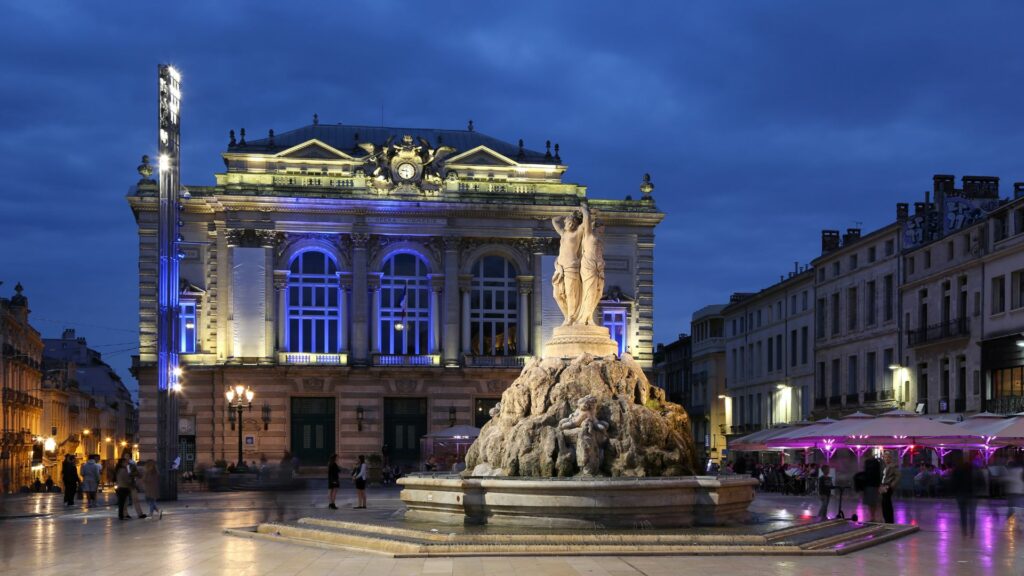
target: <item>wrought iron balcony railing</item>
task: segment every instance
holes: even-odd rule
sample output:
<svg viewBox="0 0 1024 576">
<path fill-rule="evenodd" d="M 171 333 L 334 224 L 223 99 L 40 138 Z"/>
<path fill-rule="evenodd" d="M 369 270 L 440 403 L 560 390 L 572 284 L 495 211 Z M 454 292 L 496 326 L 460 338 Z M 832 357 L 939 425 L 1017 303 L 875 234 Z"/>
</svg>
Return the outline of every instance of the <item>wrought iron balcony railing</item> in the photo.
<svg viewBox="0 0 1024 576">
<path fill-rule="evenodd" d="M 287 352 L 278 353 L 278 364 L 303 365 L 326 365 L 343 366 L 348 364 L 348 354 L 307 353 Z"/>
<path fill-rule="evenodd" d="M 961 318 L 927 326 L 916 330 L 910 330 L 908 333 L 908 346 L 913 347 L 953 338 L 962 338 L 969 337 L 970 333 L 970 326 L 969 319 L 965 318 Z"/>
<path fill-rule="evenodd" d="M 373 366 L 399 366 L 422 367 L 441 366 L 441 356 L 436 354 L 414 355 L 373 354 Z"/>
<path fill-rule="evenodd" d="M 463 357 L 464 366 L 469 367 L 502 368 L 522 368 L 529 356 L 473 356 L 467 355 Z"/>
</svg>

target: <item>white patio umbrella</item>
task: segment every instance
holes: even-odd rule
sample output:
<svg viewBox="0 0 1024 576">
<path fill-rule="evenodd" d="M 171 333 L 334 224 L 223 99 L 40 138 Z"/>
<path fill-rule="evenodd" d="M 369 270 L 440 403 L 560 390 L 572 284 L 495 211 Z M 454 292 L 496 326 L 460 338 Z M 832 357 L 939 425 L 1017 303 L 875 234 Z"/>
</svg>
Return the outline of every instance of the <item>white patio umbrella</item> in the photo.
<svg viewBox="0 0 1024 576">
<path fill-rule="evenodd" d="M 987 440 L 989 444 L 996 444 L 1020 446 L 1024 446 L 1024 416 L 1017 415 L 1013 417 L 1004 419 L 997 421 L 990 421 L 987 426 L 975 429 L 975 432 L 981 435 Z"/>
<path fill-rule="evenodd" d="M 782 434 L 768 441 L 768 445 L 784 448 L 801 448 L 805 449 L 816 448 L 823 452 L 829 462 L 836 450 L 841 444 L 841 440 L 846 434 L 845 430 L 860 421 L 874 419 L 873 416 L 861 412 L 857 412 L 837 421 L 826 419 L 815 422 L 820 425 L 809 426 Z"/>
<path fill-rule="evenodd" d="M 770 447 L 765 444 L 767 440 L 793 429 L 789 426 L 783 426 L 759 431 L 737 438 L 728 441 L 728 447 L 730 450 L 747 451 L 780 450 L 780 448 Z"/>
<path fill-rule="evenodd" d="M 885 413 L 870 421 L 861 421 L 845 430 L 846 434 L 844 441 L 847 446 L 871 447 L 876 446 L 902 448 L 901 456 L 914 445 L 934 443 L 945 441 L 953 442 L 968 439 L 978 438 L 976 434 L 953 425 L 931 420 L 904 410 L 894 410 Z"/>
</svg>

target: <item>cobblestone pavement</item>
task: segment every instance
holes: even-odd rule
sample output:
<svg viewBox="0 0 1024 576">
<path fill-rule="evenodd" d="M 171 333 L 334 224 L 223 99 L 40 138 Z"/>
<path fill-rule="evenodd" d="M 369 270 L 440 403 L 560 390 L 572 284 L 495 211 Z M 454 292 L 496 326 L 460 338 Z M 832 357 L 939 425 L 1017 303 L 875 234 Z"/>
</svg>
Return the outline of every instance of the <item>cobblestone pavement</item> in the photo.
<svg viewBox="0 0 1024 576">
<path fill-rule="evenodd" d="M 917 524 L 922 531 L 905 538 L 842 557 L 560 557 L 556 558 L 498 557 L 441 559 L 395 559 L 354 551 L 327 550 L 223 535 L 223 528 L 251 526 L 265 519 L 277 519 L 279 512 L 287 519 L 313 515 L 346 519 L 381 519 L 393 516 L 400 508 L 396 488 L 370 489 L 369 510 L 352 510 L 353 496 L 349 489 L 339 501 L 340 511 L 327 510 L 324 491 L 295 492 L 276 497 L 260 493 L 184 493 L 177 502 L 167 503 L 163 520 L 145 519 L 119 521 L 109 493 L 94 509 L 65 508 L 58 493 L 8 496 L 0 505 L 0 574 L 79 575 L 94 573 L 125 573 L 201 575 L 379 575 L 554 576 L 591 575 L 595 576 L 717 574 L 882 576 L 892 574 L 923 575 L 1024 575 L 1024 518 L 1007 520 L 1004 502 L 980 502 L 976 537 L 961 537 L 956 503 L 948 500 L 898 500 L 897 521 Z M 754 504 L 755 511 L 773 517 L 807 516 L 817 511 L 816 498 L 760 494 Z M 858 511 L 847 503 L 847 514 Z"/>
</svg>

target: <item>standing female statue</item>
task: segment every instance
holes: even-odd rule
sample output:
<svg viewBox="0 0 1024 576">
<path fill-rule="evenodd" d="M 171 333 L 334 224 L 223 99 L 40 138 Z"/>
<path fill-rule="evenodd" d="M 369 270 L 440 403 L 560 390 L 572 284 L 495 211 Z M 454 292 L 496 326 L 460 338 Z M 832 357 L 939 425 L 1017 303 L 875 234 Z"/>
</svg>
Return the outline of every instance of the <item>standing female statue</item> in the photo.
<svg viewBox="0 0 1024 576">
<path fill-rule="evenodd" d="M 593 323 L 593 316 L 603 294 L 605 282 L 605 264 L 603 255 L 604 225 L 589 213 L 587 206 L 583 204 L 583 236 L 581 244 L 581 256 L 580 271 L 582 288 L 580 302 L 574 320 L 574 324 L 589 325 Z"/>
</svg>

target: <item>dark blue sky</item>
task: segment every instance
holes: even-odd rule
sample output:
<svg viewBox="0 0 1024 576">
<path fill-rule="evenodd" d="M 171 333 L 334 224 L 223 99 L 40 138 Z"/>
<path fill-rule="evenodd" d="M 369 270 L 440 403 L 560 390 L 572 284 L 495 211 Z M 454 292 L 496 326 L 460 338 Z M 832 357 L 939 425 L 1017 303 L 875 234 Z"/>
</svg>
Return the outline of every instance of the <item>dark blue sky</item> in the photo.
<svg viewBox="0 0 1024 576">
<path fill-rule="evenodd" d="M 183 72 L 183 183 L 211 185 L 231 128 L 247 127 L 250 139 L 308 124 L 315 111 L 324 123 L 378 124 L 382 105 L 387 125 L 459 129 L 471 118 L 480 132 L 539 149 L 547 138 L 560 143 L 568 179 L 589 185 L 592 197 L 620 198 L 637 192 L 643 172 L 652 173 L 658 207 L 668 215 L 657 231 L 656 337 L 664 342 L 687 330 L 691 312 L 706 304 L 725 301 L 731 291 L 759 289 L 818 254 L 820 228 L 877 227 L 893 217 L 895 202 L 919 199 L 937 173 L 1001 176 L 1004 196 L 1024 177 L 1021 31 L 1024 6 L 1007 2 L 615 2 L 330 2 L 224 0 L 153 3 L 52 1 L 8 3 L 0 27 L 0 279 L 7 297 L 18 280 L 26 286 L 36 326 L 47 336 L 58 336 L 63 326 L 76 327 L 131 382 L 127 369 L 137 338 L 137 235 L 124 195 L 137 178 L 138 157 L 155 149 L 155 70 L 158 62 L 172 62 Z"/>
</svg>

